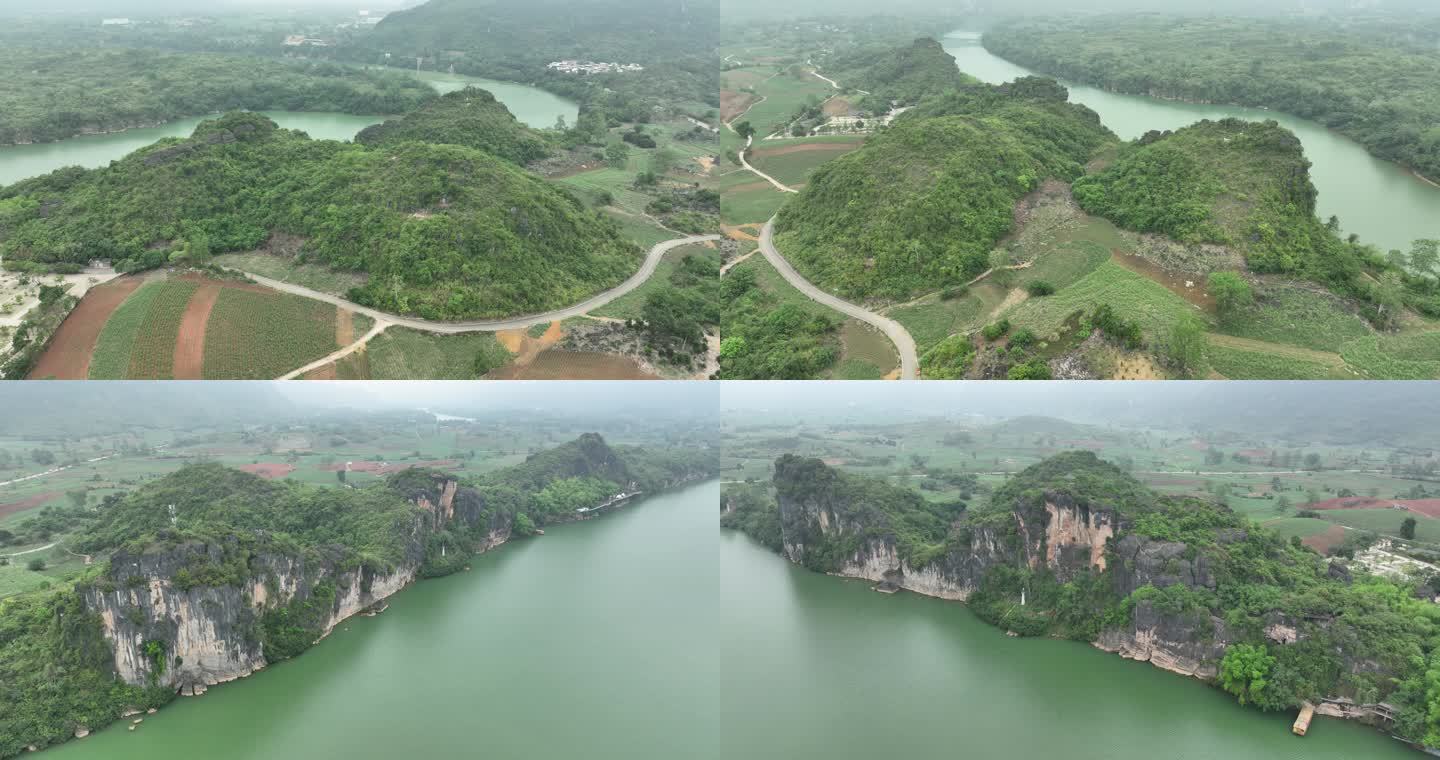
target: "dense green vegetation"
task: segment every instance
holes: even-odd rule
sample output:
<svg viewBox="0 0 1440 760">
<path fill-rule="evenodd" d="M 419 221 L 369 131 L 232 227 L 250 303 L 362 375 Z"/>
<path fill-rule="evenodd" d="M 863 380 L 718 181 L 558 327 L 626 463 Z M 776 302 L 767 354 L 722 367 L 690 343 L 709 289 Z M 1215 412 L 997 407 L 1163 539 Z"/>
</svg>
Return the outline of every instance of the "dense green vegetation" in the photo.
<svg viewBox="0 0 1440 760">
<path fill-rule="evenodd" d="M 1003 24 L 984 35 L 985 47 L 999 56 L 1054 75 L 1126 93 L 1264 107 L 1310 118 L 1356 139 L 1374 155 L 1401 163 L 1433 178 L 1440 177 L 1440 93 L 1432 86 L 1440 70 L 1440 55 L 1435 46 L 1435 25 L 1399 14 L 1388 17 L 1238 18 L 1130 14 L 1061 18 L 1032 18 Z"/>
<path fill-rule="evenodd" d="M 520 123 L 506 107 L 485 90 L 468 87 L 448 94 L 402 117 L 366 128 L 357 135 L 354 141 L 371 146 L 393 146 L 406 141 L 460 145 L 477 149 L 522 165 L 549 155 L 550 149 L 544 135 Z"/>
<path fill-rule="evenodd" d="M 1085 162 L 1114 138 L 1089 109 L 1067 103 L 1068 93 L 1051 80 L 1028 78 L 1002 86 L 966 85 L 928 99 L 854 151 L 817 169 L 805 189 L 778 212 L 776 244 L 806 277 L 827 290 L 851 298 L 901 299 L 966 281 L 988 268 L 988 256 L 995 243 L 1012 230 L 1014 203 L 1050 176 L 1070 180 L 1082 175 Z"/>
<path fill-rule="evenodd" d="M 508 162 L 472 148 L 412 142 L 374 148 L 348 143 L 311 140 L 255 114 L 238 113 L 202 123 L 189 140 L 165 140 L 100 170 L 67 169 L 0 189 L 0 248 L 8 266 L 16 262 L 73 268 L 94 259 L 109 259 L 125 270 L 152 268 L 169 262 L 200 263 L 212 253 L 258 249 L 274 231 L 305 237 L 301 259 L 369 273 L 368 283 L 349 292 L 350 299 L 380 309 L 438 319 L 500 316 L 544 311 L 573 303 L 624 280 L 637 266 L 639 252 L 621 237 L 615 224 L 561 191 Z"/>
<path fill-rule="evenodd" d="M 1437 579 L 1404 580 L 1367 574 L 1361 564 L 1326 559 L 1214 501 L 1154 493 L 1121 469 L 1087 452 L 1070 452 L 1051 457 L 1009 478 L 981 507 L 933 503 L 881 479 L 837 471 L 814 459 L 785 455 L 776 461 L 773 488 L 779 507 L 760 486 L 727 489 L 726 525 L 752 531 L 768 546 L 777 546 L 776 527 L 783 524 L 783 541 L 803 544 L 805 565 L 832 572 L 866 540 L 888 540 L 913 568 L 940 562 L 944 568 L 985 566 L 969 605 L 981 618 L 1026 635 L 1055 634 L 1092 642 L 1107 631 L 1121 636 L 1141 625 L 1175 645 L 1206 645 L 1223 634 L 1224 654 L 1207 663 L 1218 670 L 1217 683 L 1246 703 L 1272 710 L 1287 710 L 1328 697 L 1344 697 L 1361 704 L 1389 703 L 1398 715 L 1390 730 L 1400 737 L 1433 746 L 1440 742 L 1440 718 L 1428 708 L 1440 694 L 1440 649 L 1434 637 L 1440 611 L 1431 601 Z M 1047 504 L 1069 504 L 1084 514 L 1104 513 L 1116 532 L 1107 542 L 1105 569 L 1063 560 L 1030 564 L 1026 557 L 1047 555 L 1043 537 Z M 1000 546 L 1001 557 L 984 558 L 970 553 L 972 538 L 984 533 L 983 546 Z M 828 529 L 807 510 L 830 510 Z M 1276 624 L 1295 629 L 1294 639 L 1276 632 Z"/>
<path fill-rule="evenodd" d="M 1256 123 L 1229 118 L 1218 122 L 1203 121 L 1173 132 L 1152 132 L 1122 147 L 1116 160 L 1103 170 L 1074 181 L 1074 197 L 1085 210 L 1136 231 L 1160 233 L 1186 243 L 1220 243 L 1244 254 L 1249 270 L 1264 273 L 1281 273 L 1315 280 L 1364 302 L 1364 314 L 1382 327 L 1395 324 L 1405 304 L 1428 313 L 1439 306 L 1440 280 L 1416 272 L 1407 273 L 1398 265 L 1408 263 L 1403 255 L 1385 257 L 1372 247 L 1338 237 L 1338 222 L 1321 223 L 1315 216 L 1315 192 L 1298 138 L 1274 122 Z M 1242 309 L 1249 299 L 1232 288 L 1223 293 L 1222 318 Z M 1422 262 L 1427 261 L 1424 241 L 1415 248 Z"/>
<path fill-rule="evenodd" d="M 436 96 L 430 85 L 397 72 L 378 72 L 330 63 L 268 59 L 236 55 L 167 52 L 124 48 L 118 49 L 9 49 L 0 66 L 0 76 L 8 84 L 0 94 L 0 144 L 49 142 L 81 134 L 152 125 L 179 118 L 236 110 L 324 111 L 357 114 L 396 114 L 410 111 Z"/>
<path fill-rule="evenodd" d="M 822 312 L 822 307 L 812 306 L 796 292 L 797 299 L 786 299 L 761 284 L 760 267 L 771 273 L 775 270 L 762 260 L 745 263 L 729 271 L 721 281 L 720 292 L 725 308 L 722 316 L 719 379 L 811 379 L 831 367 L 840 356 L 836 321 Z"/>
<path fill-rule="evenodd" d="M 977 81 L 958 71 L 953 57 L 946 53 L 939 42 L 930 38 L 919 38 L 908 47 L 880 47 L 848 51 L 826 62 L 827 75 L 855 89 L 869 92 L 861 102 L 862 106 L 873 113 L 883 114 L 891 110 L 892 104 L 903 106 L 913 105 L 925 97 L 951 89 L 961 83 L 973 84 Z"/>
</svg>

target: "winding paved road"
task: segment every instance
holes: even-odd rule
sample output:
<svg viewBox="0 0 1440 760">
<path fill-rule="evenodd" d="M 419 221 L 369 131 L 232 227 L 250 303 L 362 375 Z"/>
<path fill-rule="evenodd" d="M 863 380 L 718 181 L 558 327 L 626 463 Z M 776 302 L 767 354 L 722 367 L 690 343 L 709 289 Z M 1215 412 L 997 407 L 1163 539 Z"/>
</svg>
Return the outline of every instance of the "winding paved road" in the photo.
<svg viewBox="0 0 1440 760">
<path fill-rule="evenodd" d="M 377 323 L 363 338 L 325 358 L 289 373 L 281 379 L 291 379 L 351 353 L 388 326 L 397 325 L 427 332 L 446 334 L 524 329 L 532 326 L 583 315 L 587 312 L 601 307 L 638 287 L 652 276 L 664 255 L 675 248 L 685 245 L 720 240 L 719 234 L 690 236 L 661 242 L 652 247 L 639 270 L 620 285 L 598 294 L 576 305 L 545 313 L 495 320 L 458 321 L 453 322 L 435 321 L 396 315 L 359 305 L 334 295 L 235 269 L 260 284 L 275 290 L 314 299 L 369 316 Z"/>
<path fill-rule="evenodd" d="M 748 163 L 746 155 L 752 144 L 753 140 L 753 134 L 747 138 L 745 149 L 739 153 L 739 156 L 742 166 L 758 176 L 766 180 L 782 192 L 791 193 L 798 193 L 798 191 L 785 185 L 769 175 L 757 169 Z"/>
<path fill-rule="evenodd" d="M 773 244 L 773 216 L 762 228 L 759 244 L 761 252 L 773 267 L 791 284 L 812 300 L 836 310 L 846 315 L 865 322 L 882 331 L 896 347 L 900 357 L 900 380 L 918 380 L 918 358 L 915 343 L 906 329 L 897 322 L 832 295 L 821 290 L 800 275 L 780 254 Z"/>
</svg>

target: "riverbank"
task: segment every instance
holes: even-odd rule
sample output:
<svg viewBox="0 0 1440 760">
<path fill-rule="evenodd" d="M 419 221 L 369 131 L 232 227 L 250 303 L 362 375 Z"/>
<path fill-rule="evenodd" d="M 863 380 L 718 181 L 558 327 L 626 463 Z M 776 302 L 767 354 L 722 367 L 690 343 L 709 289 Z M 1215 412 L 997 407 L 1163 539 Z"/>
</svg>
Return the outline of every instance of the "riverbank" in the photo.
<svg viewBox="0 0 1440 760">
<path fill-rule="evenodd" d="M 1187 760 L 1271 760 L 1275 758 L 1400 760 L 1417 757 L 1409 749 L 1353 722 L 1317 719 L 1304 740 L 1289 733 L 1294 714 L 1268 713 L 1241 706 L 1217 689 L 1118 658 L 1073 641 L 1009 636 L 963 609 L 917 594 L 880 594 L 859 583 L 838 581 L 791 564 L 738 531 L 721 530 L 724 722 L 733 729 L 732 756 L 815 758 L 884 756 L 900 746 L 916 756 L 942 757 L 963 746 L 968 756 L 1005 759 L 1062 757 L 1084 760 L 1150 760 L 1173 757 L 1181 747 Z"/>
</svg>

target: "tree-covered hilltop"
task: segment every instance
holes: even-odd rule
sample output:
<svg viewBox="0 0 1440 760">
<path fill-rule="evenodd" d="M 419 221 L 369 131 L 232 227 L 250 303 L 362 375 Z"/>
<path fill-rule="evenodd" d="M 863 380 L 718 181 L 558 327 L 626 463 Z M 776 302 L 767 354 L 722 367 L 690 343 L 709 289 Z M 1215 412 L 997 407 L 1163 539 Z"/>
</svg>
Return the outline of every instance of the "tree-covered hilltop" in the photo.
<svg viewBox="0 0 1440 760">
<path fill-rule="evenodd" d="M 1395 323 L 1404 304 L 1431 314 L 1437 309 L 1437 282 L 1429 276 L 1405 272 L 1372 247 L 1339 237 L 1337 222 L 1323 223 L 1315 216 L 1316 191 L 1310 180 L 1309 167 L 1298 138 L 1277 123 L 1225 119 L 1217 122 L 1205 120 L 1172 132 L 1151 132 L 1121 147 L 1115 160 L 1102 170 L 1078 179 L 1073 184 L 1074 199 L 1087 211 L 1134 231 L 1159 233 L 1185 243 L 1217 243 L 1243 254 L 1248 270 L 1261 273 L 1280 273 L 1319 281 L 1342 293 L 1360 299 L 1367 317 L 1384 327 Z"/>
<path fill-rule="evenodd" d="M 1166 653 L 1177 668 L 1204 675 L 1245 703 L 1276 711 L 1333 698 L 1393 708 L 1395 721 L 1373 717 L 1397 736 L 1433 747 L 1440 745 L 1440 716 L 1428 707 L 1440 698 L 1440 645 L 1434 635 L 1440 622 L 1434 579 L 1421 582 L 1371 575 L 1361 563 L 1328 560 L 1222 506 L 1204 500 L 1158 494 L 1090 452 L 1068 452 L 1013 475 L 982 504 L 946 508 L 880 480 L 837 471 L 817 460 L 788 456 L 777 459 L 773 483 L 726 488 L 722 524 L 751 532 L 758 540 L 817 570 L 843 573 L 889 553 L 905 564 L 885 574 L 923 572 L 919 583 L 947 585 L 985 620 L 1027 635 L 1058 634 L 1121 651 L 1143 639 Z"/>
<path fill-rule="evenodd" d="M 587 435 L 471 481 L 439 470 L 411 468 L 364 487 L 324 487 L 289 481 L 271 481 L 214 463 L 190 465 L 126 494 L 109 495 L 97 509 L 69 509 L 67 549 L 92 555 L 95 564 L 70 583 L 0 599 L 0 758 L 66 741 L 79 729 L 98 730 L 130 711 L 162 706 L 180 689 L 190 693 L 306 651 L 338 621 L 393 593 L 411 580 L 450 574 L 466 567 L 474 553 L 547 524 L 584 518 L 576 509 L 597 506 L 622 489 L 638 488 L 649 493 L 717 474 L 718 456 L 704 447 L 678 447 L 664 451 L 628 446 L 610 447 L 598 434 Z M 182 637 L 181 624 L 204 633 Z M 204 649 L 206 657 L 195 657 L 186 647 Z"/>
<path fill-rule="evenodd" d="M 1153 132 L 1123 147 L 1117 159 L 1102 171 L 1076 180 L 1073 186 L 1075 198 L 1086 210 L 1133 230 L 1159 233 L 1186 243 L 1217 243 L 1243 251 L 1250 268 L 1258 271 L 1293 272 L 1319 265 L 1326 254 L 1320 248 L 1335 237 L 1325 231 L 1314 215 L 1316 191 L 1309 178 L 1309 166 L 1298 138 L 1275 122 L 1254 123 L 1234 118 L 1216 122 L 1206 120 L 1173 132 Z"/>
<path fill-rule="evenodd" d="M 507 108 L 488 91 L 472 87 L 450 93 L 398 118 L 362 130 L 355 138 L 356 142 L 370 146 L 393 146 L 406 141 L 459 145 L 487 152 L 520 165 L 546 157 L 552 152 L 543 135 L 519 122 Z"/>
<path fill-rule="evenodd" d="M 491 154 L 462 146 L 409 142 L 375 147 L 311 139 L 257 114 L 235 113 L 201 124 L 190 139 L 167 139 L 96 170 L 67 169 L 0 189 L 0 249 L 7 266 L 73 269 L 95 259 L 108 259 L 127 272 L 170 263 L 203 264 L 211 253 L 260 249 L 274 232 L 304 237 L 301 260 L 369 274 L 368 282 L 348 294 L 353 300 L 382 310 L 436 319 L 485 318 L 540 312 L 572 304 L 623 281 L 640 265 L 641 251 L 621 237 L 617 225 L 554 186 Z"/>
<path fill-rule="evenodd" d="M 705 3 L 677 3 L 666 0 L 590 0 L 579 4 L 554 0 L 432 0 L 414 8 L 389 14 L 370 35 L 356 39 L 338 53 L 357 61 L 376 62 L 388 55 L 413 63 L 418 56 L 426 68 L 451 69 L 458 73 L 533 84 L 581 102 L 596 104 L 627 121 L 649 121 L 657 104 L 668 108 L 691 103 L 718 108 L 716 41 L 718 6 Z M 549 62 L 574 60 L 643 65 L 643 71 L 578 75 L 547 69 Z"/>
<path fill-rule="evenodd" d="M 336 111 L 354 114 L 395 114 L 407 112 L 437 96 L 428 84 L 397 72 L 376 72 L 339 64 L 202 53 L 176 53 L 139 49 L 10 49 L 0 64 L 0 75 L 8 84 L 0 93 L 0 144 L 47 142 L 82 134 L 152 125 L 179 118 L 236 110 Z"/>
<path fill-rule="evenodd" d="M 826 63 L 828 75 L 850 87 L 868 92 L 862 103 L 871 112 L 886 113 L 894 105 L 904 106 L 913 105 L 924 97 L 951 89 L 961 84 L 973 85 L 977 81 L 957 70 L 955 61 L 937 40 L 930 38 L 918 38 L 908 47 L 880 47 L 856 49 L 839 55 Z"/>
<path fill-rule="evenodd" d="M 996 55 L 1053 75 L 1122 92 L 1188 100 L 1265 107 L 1310 118 L 1357 140 L 1376 156 L 1401 163 L 1433 178 L 1440 178 L 1440 93 L 1433 85 L 1440 73 L 1439 26 L 1435 21 L 1403 17 L 1237 18 L 1127 14 L 1061 18 L 1029 18 L 1000 24 L 985 34 L 984 45 Z"/>
<path fill-rule="evenodd" d="M 996 242 L 1012 230 L 1014 203 L 1050 176 L 1070 180 L 1080 176 L 1095 153 L 1115 139 L 1090 109 L 1066 102 L 1069 93 L 1051 81 L 1029 78 L 1005 86 L 967 85 L 926 100 L 856 150 L 817 169 L 804 189 L 778 212 L 776 244 L 806 277 L 824 289 L 853 299 L 900 299 L 964 282 L 988 268 L 987 257 Z"/>
</svg>

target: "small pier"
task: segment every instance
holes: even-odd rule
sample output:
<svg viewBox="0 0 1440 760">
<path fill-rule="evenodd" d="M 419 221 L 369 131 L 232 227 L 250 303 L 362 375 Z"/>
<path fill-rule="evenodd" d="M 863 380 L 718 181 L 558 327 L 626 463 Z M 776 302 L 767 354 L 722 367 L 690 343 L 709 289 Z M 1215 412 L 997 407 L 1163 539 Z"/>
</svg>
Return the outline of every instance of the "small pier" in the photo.
<svg viewBox="0 0 1440 760">
<path fill-rule="evenodd" d="M 1303 702 L 1299 715 L 1292 726 L 1292 732 L 1299 736 L 1305 736 L 1315 713 L 1315 707 L 1311 702 Z"/>
</svg>

